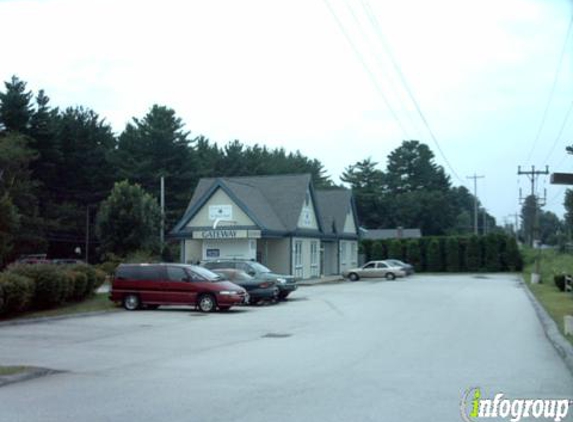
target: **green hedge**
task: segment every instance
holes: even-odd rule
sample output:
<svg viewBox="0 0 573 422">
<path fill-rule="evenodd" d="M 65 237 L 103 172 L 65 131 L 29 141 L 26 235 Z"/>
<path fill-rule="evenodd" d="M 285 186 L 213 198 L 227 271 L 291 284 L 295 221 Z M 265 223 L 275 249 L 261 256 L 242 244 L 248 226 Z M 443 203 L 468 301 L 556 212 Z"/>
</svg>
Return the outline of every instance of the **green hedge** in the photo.
<svg viewBox="0 0 573 422">
<path fill-rule="evenodd" d="M 35 284 L 33 280 L 27 277 L 13 273 L 3 272 L 5 273 L 0 273 L 0 294 L 2 297 L 0 308 L 0 314 L 5 314 L 21 312 L 30 308 L 35 294 Z"/>
<path fill-rule="evenodd" d="M 395 239 L 373 241 L 364 239 L 361 246 L 367 260 L 398 259 L 411 263 L 418 272 L 477 272 L 484 271 L 493 272 L 520 271 L 523 267 L 523 261 L 514 237 L 496 233 L 480 237 L 474 236 L 427 237 L 407 240 Z"/>
<path fill-rule="evenodd" d="M 0 315 L 58 307 L 65 303 L 83 300 L 94 293 L 105 281 L 106 274 L 102 271 L 85 264 L 71 266 L 47 264 L 34 265 L 26 264 L 17 264 L 9 267 L 0 274 Z"/>
</svg>

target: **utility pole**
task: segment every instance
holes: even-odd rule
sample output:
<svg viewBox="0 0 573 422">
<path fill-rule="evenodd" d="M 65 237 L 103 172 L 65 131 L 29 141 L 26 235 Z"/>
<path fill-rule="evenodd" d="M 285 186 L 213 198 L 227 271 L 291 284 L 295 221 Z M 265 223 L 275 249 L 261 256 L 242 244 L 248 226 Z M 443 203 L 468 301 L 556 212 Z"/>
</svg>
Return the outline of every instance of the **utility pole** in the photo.
<svg viewBox="0 0 573 422">
<path fill-rule="evenodd" d="M 89 240 L 90 232 L 89 227 L 90 229 L 90 224 L 89 203 L 86 207 L 86 228 L 85 249 L 85 261 L 87 265 L 89 262 Z"/>
<path fill-rule="evenodd" d="M 164 243 L 164 233 L 165 217 L 165 213 L 164 209 L 165 207 L 165 195 L 164 176 L 161 176 L 160 183 L 160 203 L 161 213 L 160 236 L 160 243 L 161 253 L 163 253 Z"/>
<path fill-rule="evenodd" d="M 472 176 L 466 176 L 466 178 L 475 180 L 474 181 L 474 234 L 478 236 L 478 208 L 477 187 L 477 179 L 483 178 L 486 176 L 481 175 L 479 176 L 474 173 L 474 175 Z"/>
<path fill-rule="evenodd" d="M 532 165 L 531 171 L 522 171 L 520 166 L 518 166 L 518 175 L 526 175 L 529 179 L 531 183 L 531 197 L 535 200 L 535 205 L 531 235 L 532 244 L 535 246 L 536 241 L 540 243 L 539 235 L 539 208 L 545 205 L 546 197 L 546 193 L 543 198 L 539 198 L 535 193 L 535 185 L 539 176 L 549 174 L 549 170 L 547 164 L 545 170 L 535 170 L 535 166 Z M 541 251 L 540 244 L 539 244 L 537 245 L 538 251 L 536 259 L 534 272 L 531 277 L 531 283 L 536 284 L 540 282 L 540 271 Z M 521 195 L 521 190 L 520 193 L 520 202 L 525 200 Z"/>
</svg>

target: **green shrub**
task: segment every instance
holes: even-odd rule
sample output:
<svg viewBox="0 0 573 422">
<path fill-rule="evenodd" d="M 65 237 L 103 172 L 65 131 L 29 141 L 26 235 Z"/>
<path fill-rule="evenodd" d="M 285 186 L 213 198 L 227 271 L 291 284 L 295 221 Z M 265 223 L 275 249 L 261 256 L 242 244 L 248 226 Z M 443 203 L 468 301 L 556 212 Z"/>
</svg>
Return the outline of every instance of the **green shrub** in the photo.
<svg viewBox="0 0 573 422">
<path fill-rule="evenodd" d="M 108 276 L 108 274 L 103 271 L 99 269 L 95 269 L 95 280 L 93 288 L 94 290 L 92 291 L 97 291 L 104 283 L 106 280 Z"/>
<path fill-rule="evenodd" d="M 371 256 L 369 260 L 380 260 L 385 258 L 386 256 L 384 245 L 385 244 L 381 241 L 374 241 L 372 247 L 372 251 Z"/>
<path fill-rule="evenodd" d="M 35 290 L 35 284 L 33 280 L 25 276 L 9 272 L 0 273 L 0 291 L 2 292 L 3 302 L 2 306 L 0 308 L 0 314 L 8 314 L 25 311 L 31 308 Z"/>
<path fill-rule="evenodd" d="M 466 270 L 470 272 L 475 272 L 480 270 L 481 266 L 481 251 L 479 239 L 476 235 L 470 237 L 467 244 L 466 253 Z"/>
<path fill-rule="evenodd" d="M 85 289 L 81 297 L 86 297 L 92 294 L 96 288 L 96 285 L 98 281 L 96 278 L 96 269 L 88 264 L 79 264 L 71 267 L 70 269 L 71 271 L 83 273 L 86 277 Z"/>
<path fill-rule="evenodd" d="M 427 270 L 433 272 L 442 271 L 443 267 L 439 241 L 437 238 L 433 238 L 428 244 L 427 255 Z"/>
<path fill-rule="evenodd" d="M 412 239 L 407 242 L 406 254 L 406 258 L 407 262 L 414 266 L 416 271 L 421 271 L 421 253 L 420 242 L 416 239 Z"/>
<path fill-rule="evenodd" d="M 490 272 L 497 272 L 501 270 L 501 244 L 500 239 L 497 235 L 493 234 L 489 234 L 483 239 L 484 251 L 484 265 L 486 270 Z"/>
<path fill-rule="evenodd" d="M 388 251 L 388 258 L 401 260 L 404 259 L 403 252 L 403 246 L 401 241 L 397 239 L 393 239 L 389 242 Z"/>
<path fill-rule="evenodd" d="M 521 271 L 523 268 L 523 259 L 518 247 L 516 239 L 512 236 L 506 239 L 506 262 L 507 268 L 511 271 Z"/>
<path fill-rule="evenodd" d="M 563 292 L 564 290 L 565 292 L 565 275 L 563 274 L 559 274 L 561 275 L 554 275 L 554 282 L 558 289 Z"/>
<path fill-rule="evenodd" d="M 364 258 L 366 262 L 372 260 L 372 253 L 373 241 L 369 239 L 363 239 L 360 243 L 360 245 L 361 253 L 364 254 Z"/>
<path fill-rule="evenodd" d="M 459 272 L 461 269 L 461 249 L 460 245 L 459 238 L 455 237 L 448 237 L 445 244 L 445 252 L 446 270 L 449 272 Z"/>
<path fill-rule="evenodd" d="M 66 276 L 69 278 L 71 286 L 72 287 L 67 298 L 68 301 L 79 301 L 85 299 L 88 293 L 87 289 L 88 281 L 88 277 L 85 272 L 71 270 L 66 272 Z"/>
<path fill-rule="evenodd" d="M 35 291 L 33 303 L 33 307 L 37 309 L 43 309 L 53 307 L 62 304 L 65 300 L 67 293 L 68 284 L 63 270 L 58 266 L 49 264 L 33 265 L 22 264 L 9 267 L 9 272 L 15 273 L 21 275 L 31 278 L 35 284 Z"/>
</svg>

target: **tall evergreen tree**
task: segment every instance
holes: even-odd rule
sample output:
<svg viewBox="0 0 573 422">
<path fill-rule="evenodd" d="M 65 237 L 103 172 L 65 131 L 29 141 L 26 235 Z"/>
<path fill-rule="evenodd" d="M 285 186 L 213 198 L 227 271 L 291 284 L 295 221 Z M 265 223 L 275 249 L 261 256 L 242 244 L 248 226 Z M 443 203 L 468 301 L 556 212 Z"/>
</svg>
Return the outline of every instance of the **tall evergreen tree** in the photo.
<svg viewBox="0 0 573 422">
<path fill-rule="evenodd" d="M 386 181 L 389 191 L 393 194 L 418 191 L 440 191 L 445 192 L 449 190 L 450 186 L 450 181 L 443 168 L 434 162 L 434 154 L 427 145 L 414 140 L 409 141 L 404 141 L 400 147 L 391 152 L 388 158 L 386 173 Z"/>
<path fill-rule="evenodd" d="M 22 81 L 16 76 L 12 76 L 11 81 L 5 83 L 5 92 L 0 92 L 0 131 L 12 131 L 19 132 L 23 134 L 28 134 L 32 112 L 31 100 L 33 95 L 26 87 L 26 83 Z"/>
<path fill-rule="evenodd" d="M 38 184 L 31 179 L 30 163 L 36 158 L 35 152 L 28 148 L 26 137 L 17 133 L 10 133 L 6 135 L 0 135 L 0 196 L 3 202 L 2 208 L 5 213 L 4 232 L 9 233 L 11 227 L 13 236 L 12 242 L 14 249 L 10 248 L 14 255 L 25 253 L 43 252 L 46 246 L 42 231 L 42 220 L 39 215 L 37 200 L 35 191 Z"/>
<path fill-rule="evenodd" d="M 182 215 L 191 196 L 192 191 L 197 179 L 193 158 L 190 146 L 189 132 L 184 129 L 184 123 L 176 114 L 174 110 L 164 106 L 153 105 L 149 111 L 142 119 L 134 118 L 126 127 L 124 131 L 120 136 L 115 161 L 120 171 L 120 176 L 140 185 L 155 198 L 160 198 L 160 177 L 165 177 L 166 201 L 166 224 L 167 228 L 173 225 Z"/>
<path fill-rule="evenodd" d="M 387 206 L 382 200 L 385 188 L 384 181 L 384 174 L 381 170 L 377 169 L 377 163 L 369 158 L 347 167 L 341 176 L 341 180 L 349 185 L 353 192 L 356 202 L 358 216 L 360 224 L 371 229 L 384 227 L 385 219 L 387 215 Z"/>
</svg>

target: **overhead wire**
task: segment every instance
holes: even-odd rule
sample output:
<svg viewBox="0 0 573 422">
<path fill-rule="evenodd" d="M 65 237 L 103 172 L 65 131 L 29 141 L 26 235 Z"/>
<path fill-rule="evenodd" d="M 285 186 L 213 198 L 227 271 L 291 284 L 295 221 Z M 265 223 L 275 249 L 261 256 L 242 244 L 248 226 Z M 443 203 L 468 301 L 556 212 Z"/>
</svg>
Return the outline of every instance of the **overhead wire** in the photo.
<svg viewBox="0 0 573 422">
<path fill-rule="evenodd" d="M 409 139 L 408 133 L 389 101 L 377 80 L 374 74 L 367 64 L 363 56 L 352 40 L 331 4 L 329 0 L 323 0 L 337 24 L 362 66 L 364 68 L 379 94 L 382 98 L 389 111 L 404 135 L 405 139 Z"/>
<path fill-rule="evenodd" d="M 418 114 L 429 134 L 440 155 L 449 169 L 462 185 L 467 184 L 458 174 L 453 167 L 442 149 L 438 140 L 428 122 L 423 112 L 419 103 L 415 97 L 400 66 L 394 56 L 386 40 L 379 23 L 369 4 L 366 0 L 362 0 L 361 3 L 384 48 L 393 65 L 395 70 L 400 78 L 407 93 L 415 107 Z"/>
<path fill-rule="evenodd" d="M 569 40 L 573 27 L 573 14 L 572 15 L 568 27 L 566 34 L 565 39 L 560 56 L 555 73 L 553 81 L 549 95 L 542 117 L 537 133 L 529 153 L 527 157 L 526 162 L 530 162 L 532 156 L 538 142 L 547 118 L 548 111 L 551 104 L 561 69 L 562 63 L 566 53 Z"/>
<path fill-rule="evenodd" d="M 572 111 L 573 111 L 573 100 L 572 100 L 569 108 L 566 114 L 558 134 L 545 160 L 546 164 L 552 155 L 560 139 L 567 124 Z"/>
<path fill-rule="evenodd" d="M 407 108 L 402 100 L 401 96 L 391 79 L 391 75 L 383 70 L 384 64 L 377 53 L 376 55 L 376 59 L 380 73 L 385 79 L 388 83 L 387 84 L 390 88 L 400 103 L 404 110 Z M 369 44 L 371 46 L 367 32 L 361 22 L 350 1 L 346 0 L 346 6 L 350 13 L 363 37 Z M 410 113 L 407 113 L 408 119 L 415 132 L 416 132 L 421 136 L 421 132 L 417 124 L 412 117 Z M 372 49 L 375 51 L 375 48 Z"/>
</svg>

